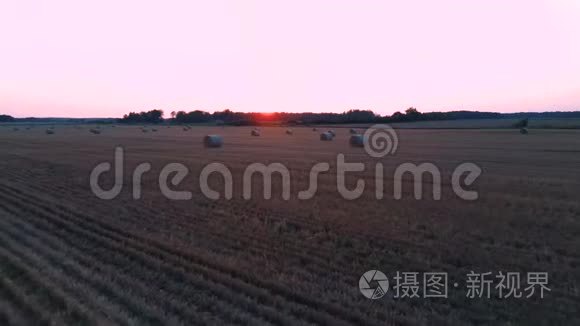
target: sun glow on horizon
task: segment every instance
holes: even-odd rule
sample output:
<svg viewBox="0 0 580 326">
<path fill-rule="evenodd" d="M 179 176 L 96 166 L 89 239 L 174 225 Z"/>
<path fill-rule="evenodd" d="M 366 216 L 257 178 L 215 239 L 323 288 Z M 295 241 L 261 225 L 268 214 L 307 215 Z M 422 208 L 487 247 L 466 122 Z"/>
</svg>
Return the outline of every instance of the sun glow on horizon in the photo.
<svg viewBox="0 0 580 326">
<path fill-rule="evenodd" d="M 260 121 L 266 122 L 275 120 L 276 118 L 276 113 L 274 112 L 257 112 L 256 114 L 256 118 Z"/>
</svg>

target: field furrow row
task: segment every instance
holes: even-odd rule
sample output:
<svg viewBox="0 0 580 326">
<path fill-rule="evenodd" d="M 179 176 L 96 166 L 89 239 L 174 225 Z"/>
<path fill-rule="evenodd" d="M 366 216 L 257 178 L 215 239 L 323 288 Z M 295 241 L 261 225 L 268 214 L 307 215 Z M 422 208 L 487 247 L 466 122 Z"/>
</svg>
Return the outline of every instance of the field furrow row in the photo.
<svg viewBox="0 0 580 326">
<path fill-rule="evenodd" d="M 25 209 L 37 216 L 45 219 L 70 232 L 75 232 L 94 239 L 101 245 L 108 248 L 112 251 L 128 255 L 146 266 L 161 268 L 164 274 L 173 275 L 180 278 L 185 276 L 187 281 L 191 281 L 189 277 L 190 273 L 200 274 L 209 279 L 235 289 L 256 300 L 261 304 L 273 304 L 275 308 L 287 311 L 296 317 L 309 319 L 315 322 L 328 323 L 331 319 L 336 324 L 340 321 L 333 317 L 310 310 L 309 306 L 302 306 L 299 301 L 293 303 L 292 299 L 305 299 L 275 284 L 270 287 L 257 288 L 251 284 L 261 281 L 233 272 L 225 270 L 222 266 L 205 263 L 198 258 L 177 250 L 167 250 L 163 244 L 154 242 L 150 239 L 137 238 L 129 233 L 112 228 L 101 221 L 89 220 L 85 217 L 80 217 L 74 213 L 66 214 L 59 213 L 51 207 L 40 204 L 38 200 L 27 202 L 26 197 L 17 197 L 18 201 L 13 201 L 5 197 L 5 201 L 17 205 L 28 204 L 19 208 Z M 285 302 L 279 294 L 284 294 L 292 301 Z M 31 205 L 39 208 L 31 211 Z M 277 313 L 270 316 L 277 319 Z M 185 268 L 186 274 L 179 271 Z M 241 275 L 244 279 L 235 277 Z M 355 316 L 349 318 L 361 318 Z M 248 280 L 253 282 L 247 284 Z M 269 294 L 273 289 L 274 293 Z M 319 302 L 314 301 L 319 306 Z"/>
</svg>

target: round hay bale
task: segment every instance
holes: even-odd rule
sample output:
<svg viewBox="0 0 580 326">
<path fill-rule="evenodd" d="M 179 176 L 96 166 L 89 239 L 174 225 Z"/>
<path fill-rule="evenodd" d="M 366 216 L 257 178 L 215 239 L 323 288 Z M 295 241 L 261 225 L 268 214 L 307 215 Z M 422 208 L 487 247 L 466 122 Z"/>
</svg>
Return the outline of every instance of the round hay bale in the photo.
<svg viewBox="0 0 580 326">
<path fill-rule="evenodd" d="M 13 131 L 19 131 L 19 128 L 13 128 Z"/>
<path fill-rule="evenodd" d="M 287 129 L 286 132 L 287 135 L 293 135 L 293 130 L 291 129 Z"/>
<path fill-rule="evenodd" d="M 149 131 L 146 129 L 142 129 L 142 130 L 143 133 L 147 133 Z"/>
<path fill-rule="evenodd" d="M 354 135 L 358 134 L 358 131 L 356 129 L 352 128 L 350 129 L 350 133 Z"/>
<path fill-rule="evenodd" d="M 337 135 L 336 134 L 333 130 L 328 130 L 327 132 L 331 134 L 333 137 Z"/>
<path fill-rule="evenodd" d="M 528 134 L 528 129 L 526 128 L 521 128 L 520 131 L 521 134 Z"/>
<path fill-rule="evenodd" d="M 223 144 L 223 139 L 221 136 L 217 135 L 206 135 L 203 140 L 205 147 L 212 147 L 216 148 L 217 147 L 221 147 Z"/>
<path fill-rule="evenodd" d="M 151 129 L 152 132 L 157 132 L 157 129 Z"/>
<path fill-rule="evenodd" d="M 97 129 L 90 129 L 89 131 L 94 134 L 100 134 L 101 132 L 101 130 Z"/>
<path fill-rule="evenodd" d="M 317 130 L 317 128 L 312 128 L 312 131 L 316 132 Z"/>
<path fill-rule="evenodd" d="M 329 141 L 333 140 L 334 136 L 329 132 L 324 132 L 320 134 L 320 140 L 323 141 Z"/>
<path fill-rule="evenodd" d="M 362 135 L 357 134 L 355 135 L 351 135 L 350 140 L 350 145 L 353 147 L 364 147 L 364 136 Z"/>
<path fill-rule="evenodd" d="M 184 126 L 183 131 L 188 131 L 189 130 L 186 126 L 185 128 Z"/>
<path fill-rule="evenodd" d="M 47 129 L 45 132 L 45 133 L 50 135 L 54 134 L 54 131 L 51 129 Z"/>
<path fill-rule="evenodd" d="M 251 131 L 251 135 L 254 136 L 260 136 L 260 131 L 256 129 L 254 129 Z"/>
</svg>

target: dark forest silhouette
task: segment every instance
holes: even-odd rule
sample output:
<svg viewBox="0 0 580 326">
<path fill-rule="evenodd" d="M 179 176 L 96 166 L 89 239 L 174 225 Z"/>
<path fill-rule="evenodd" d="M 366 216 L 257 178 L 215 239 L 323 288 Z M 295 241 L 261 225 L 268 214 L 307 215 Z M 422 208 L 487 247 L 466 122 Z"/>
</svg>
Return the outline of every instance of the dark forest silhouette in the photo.
<svg viewBox="0 0 580 326">
<path fill-rule="evenodd" d="M 274 124 L 297 125 L 334 124 L 372 123 L 390 123 L 424 121 L 462 120 L 477 119 L 518 119 L 522 120 L 533 119 L 555 119 L 580 118 L 580 111 L 527 112 L 513 113 L 506 113 L 470 111 L 429 112 L 423 113 L 412 107 L 402 112 L 397 111 L 391 115 L 379 115 L 370 110 L 350 110 L 340 113 L 317 113 L 307 112 L 299 113 L 277 112 L 265 114 L 257 113 L 236 112 L 229 110 L 218 111 L 211 113 L 202 110 L 188 111 L 171 111 L 168 117 L 164 118 L 165 112 L 159 109 L 125 114 L 122 119 L 106 118 L 15 118 L 9 115 L 0 114 L 0 122 L 55 123 L 98 123 L 157 124 L 161 123 L 178 124 L 195 124 L 200 123 L 234 125 L 263 125 Z"/>
<path fill-rule="evenodd" d="M 541 118 L 580 118 L 580 111 L 568 112 L 539 112 L 505 113 L 470 111 L 433 112 L 421 113 L 415 108 L 411 107 L 403 112 L 398 111 L 390 115 L 381 116 L 369 110 L 351 110 L 340 113 L 315 113 L 309 112 L 299 113 L 277 112 L 265 114 L 261 113 L 254 113 L 235 112 L 230 110 L 218 111 L 211 113 L 199 110 L 187 112 L 183 111 L 172 111 L 169 118 L 163 120 L 164 110 L 155 110 L 139 112 L 131 112 L 118 121 L 124 123 L 159 123 L 164 122 L 181 124 L 196 123 L 212 123 L 234 125 L 253 125 L 277 123 L 282 124 L 341 124 L 364 123 L 389 123 L 423 121 L 459 120 L 468 119 L 493 119 L 514 118 L 518 119 Z"/>
</svg>

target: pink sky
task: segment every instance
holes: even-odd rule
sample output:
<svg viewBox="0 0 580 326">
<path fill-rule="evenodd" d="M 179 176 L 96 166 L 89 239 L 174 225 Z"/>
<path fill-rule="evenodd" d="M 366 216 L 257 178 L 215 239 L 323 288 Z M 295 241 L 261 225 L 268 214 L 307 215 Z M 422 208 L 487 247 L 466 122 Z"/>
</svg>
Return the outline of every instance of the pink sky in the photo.
<svg viewBox="0 0 580 326">
<path fill-rule="evenodd" d="M 503 111 L 580 110 L 580 0 L 533 0 L 343 1 L 339 0 L 281 1 L 140 1 L 103 0 L 90 2 L 74 0 L 2 0 L 0 4 L 0 113 L 19 116 L 117 117 L 129 111 L 158 108 L 166 111 L 203 109 L 209 111 L 228 109 L 243 111 L 343 111 L 350 108 L 369 109 L 385 115 L 412 106 L 424 111 L 461 109 Z"/>
</svg>

